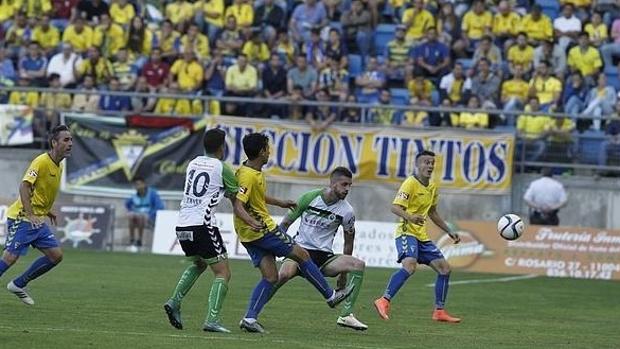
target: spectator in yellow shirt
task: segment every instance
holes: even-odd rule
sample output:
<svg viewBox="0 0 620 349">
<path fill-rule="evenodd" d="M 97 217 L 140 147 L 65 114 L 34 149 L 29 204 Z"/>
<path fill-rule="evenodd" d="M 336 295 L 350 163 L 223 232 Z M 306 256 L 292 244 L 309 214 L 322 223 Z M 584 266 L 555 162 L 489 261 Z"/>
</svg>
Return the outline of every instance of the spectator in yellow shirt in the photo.
<svg viewBox="0 0 620 349">
<path fill-rule="evenodd" d="M 177 29 L 180 31 L 187 22 L 192 20 L 194 13 L 194 8 L 191 3 L 184 0 L 176 0 L 176 1 L 168 3 L 165 8 L 165 17 L 172 22 Z"/>
<path fill-rule="evenodd" d="M 540 104 L 542 110 L 547 111 L 556 109 L 561 96 L 561 93 L 563 89 L 562 82 L 553 76 L 550 75 L 550 65 L 548 61 L 541 61 L 534 76 L 530 81 L 530 89 L 529 93 L 530 97 L 537 97 L 536 103 Z"/>
<path fill-rule="evenodd" d="M 514 38 L 518 33 L 518 29 L 520 21 L 520 17 L 516 12 L 512 11 L 510 3 L 506 0 L 501 0 L 498 5 L 497 10 L 498 11 L 493 18 L 492 32 L 500 47 L 510 47 Z"/>
<path fill-rule="evenodd" d="M 193 92 L 201 88 L 204 76 L 204 70 L 201 64 L 197 61 L 194 53 L 191 47 L 184 48 L 183 58 L 177 59 L 172 66 L 170 70 L 170 76 L 169 81 L 171 82 L 175 81 L 173 77 L 176 77 L 176 81 L 183 92 Z"/>
<path fill-rule="evenodd" d="M 161 25 L 161 29 L 156 36 L 156 46 L 161 50 L 162 54 L 162 58 L 169 61 L 174 61 L 181 51 L 180 33 L 175 30 L 171 21 L 169 20 L 164 20 Z"/>
<path fill-rule="evenodd" d="M 599 72 L 603 65 L 599 50 L 589 44 L 589 37 L 587 33 L 584 32 L 579 35 L 578 45 L 570 49 L 568 56 L 567 63 L 571 71 L 578 71 L 581 73 L 588 85 L 594 85 L 594 76 Z"/>
<path fill-rule="evenodd" d="M 520 65 L 516 65 L 513 70 L 513 75 L 512 79 L 504 81 L 502 85 L 501 97 L 501 101 L 503 105 L 503 112 L 513 111 L 522 110 L 527 101 L 529 89 L 528 83 L 523 78 L 523 69 Z M 515 118 L 514 114 L 505 114 L 501 116 L 507 125 L 514 126 L 515 124 Z"/>
<path fill-rule="evenodd" d="M 473 112 L 465 111 L 458 114 L 454 113 L 451 116 L 451 123 L 453 127 L 461 127 L 466 129 L 485 128 L 489 128 L 489 114 L 482 112 Z M 480 102 L 477 96 L 473 95 L 469 97 L 468 106 L 467 104 L 468 109 L 480 109 Z"/>
<path fill-rule="evenodd" d="M 406 38 L 407 42 L 414 43 L 422 40 L 426 30 L 435 26 L 435 20 L 432 14 L 424 8 L 424 0 L 413 0 L 413 8 L 410 8 L 404 11 L 401 23 L 407 27 Z"/>
<path fill-rule="evenodd" d="M 200 33 L 199 29 L 197 24 L 192 23 L 189 28 L 187 33 L 181 37 L 181 46 L 182 50 L 189 48 L 193 49 L 196 56 L 199 61 L 204 61 L 208 59 L 210 54 L 209 49 L 209 41 L 206 35 Z"/>
<path fill-rule="evenodd" d="M 224 0 L 201 0 L 195 3 L 194 7 L 196 11 L 197 24 L 203 29 L 206 24 L 207 28 L 208 37 L 211 42 L 215 42 L 217 33 L 224 27 L 224 19 L 225 7 Z"/>
<path fill-rule="evenodd" d="M 135 64 L 138 69 L 141 69 L 148 59 L 151 52 L 153 40 L 153 33 L 146 26 L 142 17 L 136 16 L 132 18 L 128 33 L 127 46 L 130 57 L 135 60 Z"/>
<path fill-rule="evenodd" d="M 41 16 L 45 14 L 51 14 L 52 10 L 52 4 L 51 0 L 14 0 L 13 5 L 16 10 L 23 11 L 29 19 L 39 18 Z"/>
<path fill-rule="evenodd" d="M 93 45 L 99 48 L 103 56 L 107 58 L 113 57 L 118 51 L 118 50 L 126 45 L 126 40 L 123 28 L 118 24 L 113 22 L 108 14 L 103 14 L 100 19 L 100 24 L 95 28 L 93 36 Z"/>
<path fill-rule="evenodd" d="M 485 35 L 491 35 L 492 23 L 493 18 L 490 12 L 486 10 L 484 2 L 481 0 L 475 0 L 472 4 L 472 9 L 465 14 L 462 21 L 463 40 L 465 40 L 470 48 L 474 48 L 479 40 Z"/>
<path fill-rule="evenodd" d="M 162 97 L 158 99 L 155 108 L 154 113 L 158 115 L 196 116 L 202 115 L 204 109 L 202 103 L 199 99 L 193 99 L 193 100 L 182 98 L 174 98 Z M 178 94 L 180 93 L 178 84 L 175 82 L 171 82 L 169 87 L 162 86 L 160 93 Z"/>
<path fill-rule="evenodd" d="M 519 136 L 517 143 L 517 153 L 522 152 L 525 148 L 525 159 L 529 161 L 537 161 L 544 154 L 546 147 L 545 139 L 547 135 L 547 131 L 548 125 L 551 120 L 548 116 L 541 115 L 521 114 L 517 120 L 517 132 Z M 530 97 L 526 111 L 527 112 L 540 112 L 540 105 L 537 97 Z M 521 158 L 518 153 L 516 158 Z"/>
<path fill-rule="evenodd" d="M 86 75 L 92 75 L 95 79 L 95 84 L 100 86 L 106 84 L 113 75 L 113 70 L 110 62 L 106 57 L 101 57 L 99 49 L 95 47 L 88 48 L 88 59 L 83 60 L 78 67 L 76 72 L 80 79 Z"/>
<path fill-rule="evenodd" d="M 414 73 L 415 77 L 408 82 L 407 86 L 411 99 L 415 101 L 415 104 L 424 105 L 428 106 L 432 105 L 432 96 L 434 89 L 433 83 L 429 80 L 424 78 L 423 72 L 417 69 Z"/>
<path fill-rule="evenodd" d="M 518 29 L 518 31 L 528 33 L 529 44 L 536 46 L 542 41 L 552 40 L 554 33 L 552 23 L 549 17 L 543 14 L 541 8 L 537 3 L 531 7 L 531 12 L 523 17 L 520 22 Z"/>
<path fill-rule="evenodd" d="M 73 24 L 69 25 L 65 30 L 63 34 L 62 41 L 70 43 L 74 49 L 75 53 L 81 54 L 85 53 L 89 48 L 93 46 L 93 37 L 94 39 L 93 31 L 91 27 L 86 25 L 84 19 L 80 17 L 76 17 Z"/>
<path fill-rule="evenodd" d="M 225 17 L 234 16 L 236 20 L 237 25 L 243 29 L 247 29 L 252 25 L 254 18 L 254 11 L 252 5 L 249 4 L 247 0 L 234 0 L 233 4 L 228 7 L 225 12 Z"/>
<path fill-rule="evenodd" d="M 109 12 L 110 16 L 114 22 L 124 27 L 127 27 L 132 19 L 136 16 L 135 10 L 132 4 L 127 1 L 129 0 L 116 0 L 111 4 L 109 8 Z"/>
<path fill-rule="evenodd" d="M 25 47 L 31 39 L 31 29 L 25 16 L 23 12 L 16 12 L 15 17 L 13 23 L 9 28 L 6 33 L 4 39 L 4 45 L 10 53 L 10 57 L 15 57 L 23 55 L 24 49 Z"/>
<path fill-rule="evenodd" d="M 601 14 L 598 12 L 593 12 L 591 18 L 591 22 L 587 24 L 584 29 L 586 33 L 588 33 L 591 43 L 596 47 L 600 46 L 607 41 L 608 37 L 608 29 L 607 25 L 603 22 Z"/>
<path fill-rule="evenodd" d="M 267 44 L 263 42 L 260 31 L 254 31 L 250 40 L 249 40 L 243 45 L 242 52 L 248 59 L 250 64 L 257 67 L 261 70 L 270 57 L 270 52 Z"/>
<path fill-rule="evenodd" d="M 237 58 L 237 62 L 228 68 L 226 72 L 225 84 L 227 96 L 238 97 L 253 97 L 256 95 L 258 79 L 257 71 L 253 66 L 249 65 L 247 57 L 243 54 L 239 54 Z M 248 112 L 253 109 L 251 105 L 247 107 L 237 103 L 226 103 L 225 110 L 227 115 L 244 115 Z"/>
<path fill-rule="evenodd" d="M 514 71 L 516 66 L 520 66 L 524 74 L 528 75 L 531 71 L 533 67 L 534 52 L 534 48 L 528 45 L 527 34 L 522 32 L 518 34 L 516 44 L 511 47 L 508 51 L 508 55 L 509 67 L 510 73 L 514 75 Z"/>
<path fill-rule="evenodd" d="M 33 108 L 37 108 L 39 104 L 39 93 L 32 91 L 27 92 L 17 91 L 11 91 L 8 103 L 15 105 L 24 105 L 29 106 Z M 19 77 L 18 82 L 19 87 L 25 88 L 30 86 L 30 80 L 24 77 Z"/>
<path fill-rule="evenodd" d="M 54 53 L 55 49 L 58 47 L 60 40 L 60 34 L 57 28 L 50 25 L 50 19 L 48 15 L 44 15 L 40 17 L 39 25 L 34 28 L 32 35 L 32 40 L 39 43 L 43 51 L 45 56 L 49 56 Z"/>
</svg>

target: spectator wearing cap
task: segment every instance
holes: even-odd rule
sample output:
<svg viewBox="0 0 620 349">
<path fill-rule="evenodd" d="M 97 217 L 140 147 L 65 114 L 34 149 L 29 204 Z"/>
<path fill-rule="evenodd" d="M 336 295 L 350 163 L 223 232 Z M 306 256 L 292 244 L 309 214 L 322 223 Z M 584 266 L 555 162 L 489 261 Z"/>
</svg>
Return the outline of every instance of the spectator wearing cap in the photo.
<svg viewBox="0 0 620 349">
<path fill-rule="evenodd" d="M 170 70 L 169 79 L 170 82 L 175 81 L 177 82 L 181 90 L 185 92 L 195 92 L 201 87 L 204 77 L 204 70 L 201 64 L 197 60 L 194 52 L 191 46 L 184 49 L 183 56 L 175 61 Z"/>
<path fill-rule="evenodd" d="M 200 0 L 195 3 L 194 8 L 196 12 L 194 19 L 201 29 L 202 33 L 206 30 L 210 42 L 215 42 L 217 33 L 224 27 L 225 14 L 225 4 L 223 0 Z"/>
<path fill-rule="evenodd" d="M 424 75 L 433 79 L 437 80 L 448 71 L 450 63 L 450 50 L 446 45 L 437 40 L 437 30 L 433 27 L 427 29 L 426 34 L 426 41 L 413 49 L 410 58 L 410 66 L 417 65 L 422 71 Z"/>
<path fill-rule="evenodd" d="M 162 60 L 169 64 L 173 63 L 181 51 L 180 33 L 175 30 L 171 21 L 169 20 L 164 20 L 161 24 L 161 28 L 155 35 L 155 40 L 154 47 L 161 49 L 161 54 Z"/>
<path fill-rule="evenodd" d="M 562 9 L 561 16 L 554 20 L 553 25 L 555 33 L 555 37 L 561 47 L 565 50 L 569 45 L 569 44 L 576 41 L 579 34 L 582 30 L 582 25 L 581 20 L 574 15 L 574 7 L 570 4 L 565 4 Z"/>
<path fill-rule="evenodd" d="M 271 47 L 274 44 L 276 39 L 277 33 L 280 29 L 284 29 L 286 18 L 286 13 L 278 4 L 274 4 L 274 0 L 264 0 L 262 4 L 257 7 L 254 16 L 253 26 L 260 29 L 264 38 Z"/>
<path fill-rule="evenodd" d="M 365 57 L 369 55 L 371 51 L 373 42 L 373 35 L 371 31 L 371 15 L 369 11 L 365 9 L 361 0 L 353 0 L 351 4 L 351 9 L 343 13 L 340 20 L 343 27 L 345 40 L 351 52 L 358 53 L 363 57 Z M 406 27 L 402 25 L 403 35 L 404 40 L 404 31 Z"/>
<path fill-rule="evenodd" d="M 365 71 L 360 75 L 356 77 L 355 82 L 356 87 L 359 89 L 358 99 L 360 103 L 369 103 L 373 104 L 378 101 L 380 90 L 386 87 L 386 79 L 385 75 L 380 68 L 376 57 L 370 57 L 368 60 Z"/>
<path fill-rule="evenodd" d="M 579 71 L 588 85 L 593 86 L 595 83 L 595 77 L 603 66 L 599 51 L 590 45 L 588 35 L 588 34 L 584 32 L 579 35 L 578 45 L 570 49 L 568 55 L 567 64 L 571 71 Z"/>
<path fill-rule="evenodd" d="M 495 38 L 496 44 L 502 48 L 511 46 L 513 40 L 518 33 L 519 25 L 521 19 L 519 15 L 511 9 L 510 3 L 506 0 L 501 0 L 498 5 L 496 13 L 493 18 L 492 33 Z"/>
<path fill-rule="evenodd" d="M 235 16 L 226 16 L 226 24 L 224 30 L 220 32 L 217 38 L 216 43 L 216 47 L 220 49 L 225 58 L 229 60 L 234 59 L 240 51 L 244 42 L 240 31 L 237 25 L 237 20 Z"/>
<path fill-rule="evenodd" d="M 35 41 L 39 43 L 45 57 L 49 57 L 56 52 L 57 48 L 60 41 L 60 34 L 57 28 L 50 25 L 50 20 L 49 15 L 42 15 L 39 20 L 38 25 L 34 29 L 32 35 L 32 41 Z"/>
<path fill-rule="evenodd" d="M 387 75 L 388 79 L 401 81 L 405 79 L 409 53 L 412 49 L 412 45 L 405 40 L 405 35 L 406 27 L 403 25 L 397 25 L 395 32 L 395 38 L 386 45 L 384 56 L 387 60 Z"/>
<path fill-rule="evenodd" d="M 256 68 L 249 64 L 247 57 L 243 54 L 239 54 L 236 63 L 229 67 L 226 72 L 226 77 L 225 81 L 226 91 L 225 95 L 233 97 L 244 97 L 248 98 L 256 95 L 258 87 L 258 74 Z M 253 115 L 249 113 L 256 109 L 256 105 L 245 106 L 239 103 L 226 103 L 225 108 L 226 115 L 236 115 L 240 116 Z"/>
<path fill-rule="evenodd" d="M 104 112 L 109 111 L 114 111 L 118 112 L 123 111 L 127 111 L 131 110 L 131 101 L 129 97 L 125 95 L 122 95 L 103 93 L 100 98 L 99 103 L 99 110 Z M 110 92 L 120 92 L 120 83 L 117 77 L 110 77 L 108 87 Z"/>
<path fill-rule="evenodd" d="M 591 121 L 593 130 L 601 130 L 601 118 L 604 115 L 608 115 L 612 113 L 617 100 L 617 92 L 613 86 L 608 85 L 606 75 L 603 73 L 599 73 L 597 79 L 597 85 L 590 90 L 586 102 L 587 107 L 582 113 L 582 115 L 589 116 L 593 116 L 597 118 Z M 579 120 L 582 121 L 588 121 L 590 124 L 590 120 Z"/>
<path fill-rule="evenodd" d="M 327 13 L 325 7 L 321 1 L 313 0 L 304 0 L 304 2 L 296 7 L 291 16 L 289 27 L 295 42 L 300 43 L 306 42 L 310 40 L 310 30 L 313 28 L 320 28 L 324 26 L 328 23 Z"/>
<path fill-rule="evenodd" d="M 28 45 L 28 53 L 20 59 L 18 67 L 19 67 L 19 75 L 31 81 L 31 84 L 38 86 L 47 86 L 46 71 L 48 61 L 46 57 L 42 55 L 39 45 L 35 40 Z"/>
<path fill-rule="evenodd" d="M 169 64 L 162 60 L 162 51 L 158 48 L 154 48 L 151 53 L 150 58 L 147 62 L 143 67 L 142 72 L 142 76 L 146 78 L 147 85 L 151 87 L 156 88 L 160 86 L 165 83 L 167 79 L 169 74 L 170 68 Z"/>
<path fill-rule="evenodd" d="M 90 75 L 94 76 L 96 85 L 98 86 L 106 84 L 109 78 L 112 77 L 113 72 L 111 63 L 107 58 L 101 57 L 99 49 L 92 47 L 88 49 L 88 58 L 84 60 L 78 65 L 76 72 L 79 78 L 80 78 L 86 75 Z"/>
<path fill-rule="evenodd" d="M 306 55 L 297 55 L 295 62 L 295 67 L 289 70 L 287 74 L 287 83 L 288 91 L 292 91 L 293 87 L 297 85 L 301 86 L 304 98 L 312 98 L 316 92 L 318 75 L 315 69 L 307 64 Z"/>
<path fill-rule="evenodd" d="M 99 106 L 100 95 L 97 93 L 79 93 L 74 95 L 72 109 L 79 112 L 95 112 L 98 110 Z M 86 75 L 83 79 L 82 85 L 80 87 L 80 91 L 93 92 L 97 91 L 95 84 L 95 80 L 94 76 L 90 75 Z"/>
<path fill-rule="evenodd" d="M 507 59 L 509 63 L 509 70 L 511 74 L 514 74 L 515 68 L 516 66 L 520 66 L 524 75 L 529 76 L 532 71 L 533 65 L 534 52 L 534 48 L 528 45 L 527 34 L 522 32 L 517 35 L 516 44 L 509 48 L 507 56 Z"/>
<path fill-rule="evenodd" d="M 534 68 L 537 69 L 541 62 L 546 61 L 550 64 L 551 73 L 559 79 L 563 79 L 566 73 L 567 62 L 566 64 L 567 57 L 565 51 L 551 39 L 542 41 L 539 47 L 534 50 Z"/>
<path fill-rule="evenodd" d="M 80 17 L 77 17 L 74 22 L 67 27 L 63 33 L 62 41 L 70 43 L 74 49 L 75 53 L 81 54 L 85 53 L 87 50 L 93 46 L 94 38 L 94 34 L 92 28 L 85 23 L 85 20 Z"/>
<path fill-rule="evenodd" d="M 605 67 L 613 67 L 613 58 L 616 56 L 620 56 L 620 18 L 618 18 L 613 21 L 613 23 L 611 27 L 610 34 L 612 41 L 611 43 L 608 43 L 601 46 L 601 53 L 603 57 L 605 63 Z"/>
<path fill-rule="evenodd" d="M 114 23 L 107 13 L 101 15 L 100 24 L 94 28 L 92 44 L 100 49 L 101 52 L 104 57 L 109 58 L 114 57 L 120 48 L 125 47 L 126 43 L 125 31 L 121 25 Z"/>
<path fill-rule="evenodd" d="M 534 75 L 530 81 L 530 90 L 528 95 L 531 97 L 536 97 L 541 110 L 545 111 L 554 110 L 556 109 L 560 100 L 563 87 L 562 82 L 558 79 L 550 74 L 550 62 L 542 60 L 538 66 Z"/>
<path fill-rule="evenodd" d="M 531 11 L 522 18 L 518 27 L 518 32 L 524 32 L 528 34 L 528 39 L 530 44 L 536 46 L 543 41 L 553 40 L 554 35 L 553 26 L 550 18 L 542 13 L 541 5 L 535 4 L 531 7 Z"/>
<path fill-rule="evenodd" d="M 414 45 L 421 41 L 429 28 L 435 28 L 435 20 L 433 15 L 428 10 L 424 9 L 424 0 L 413 0 L 413 7 L 404 11 L 402 18 L 402 24 L 407 27 L 406 40 Z"/>
<path fill-rule="evenodd" d="M 481 0 L 474 0 L 471 8 L 464 16 L 462 20 L 462 38 L 470 49 L 476 47 L 478 41 L 485 35 L 491 35 L 492 23 L 492 14 L 486 10 L 484 2 Z"/>
</svg>

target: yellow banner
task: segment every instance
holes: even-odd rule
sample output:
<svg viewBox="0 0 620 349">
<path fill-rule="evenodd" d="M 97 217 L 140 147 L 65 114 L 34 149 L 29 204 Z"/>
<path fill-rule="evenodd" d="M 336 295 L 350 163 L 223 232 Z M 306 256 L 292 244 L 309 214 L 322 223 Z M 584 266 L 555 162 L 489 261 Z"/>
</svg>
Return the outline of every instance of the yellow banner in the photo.
<svg viewBox="0 0 620 349">
<path fill-rule="evenodd" d="M 225 160 L 238 167 L 246 158 L 242 146 L 243 135 L 254 132 L 264 133 L 270 137 L 271 159 L 264 169 L 271 180 L 285 182 L 308 183 L 320 183 L 336 166 L 345 166 L 353 172 L 357 183 L 397 185 L 414 172 L 414 158 L 422 150 L 432 150 L 437 154 L 434 175 L 434 179 L 443 190 L 460 192 L 474 190 L 480 193 L 495 194 L 505 194 L 510 190 L 514 147 L 514 134 L 488 131 L 469 131 L 453 129 L 443 129 L 427 130 L 389 127 L 333 126 L 323 133 L 312 132 L 307 124 L 303 123 L 235 117 L 212 116 L 207 119 L 207 128 L 220 127 L 227 132 L 228 152 Z"/>
</svg>

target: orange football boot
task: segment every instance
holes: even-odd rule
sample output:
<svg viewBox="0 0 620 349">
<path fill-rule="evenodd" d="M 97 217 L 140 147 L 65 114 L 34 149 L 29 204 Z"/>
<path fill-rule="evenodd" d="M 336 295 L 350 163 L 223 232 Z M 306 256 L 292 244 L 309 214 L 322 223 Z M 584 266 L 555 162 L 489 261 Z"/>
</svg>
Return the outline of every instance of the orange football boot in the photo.
<svg viewBox="0 0 620 349">
<path fill-rule="evenodd" d="M 374 301 L 374 305 L 380 317 L 385 320 L 389 320 L 390 305 L 390 301 L 384 297 L 380 297 Z"/>
<path fill-rule="evenodd" d="M 443 309 L 436 309 L 433 311 L 432 318 L 435 322 L 436 321 L 452 323 L 460 323 L 462 319 L 455 317 L 454 317 L 449 314 Z"/>
</svg>

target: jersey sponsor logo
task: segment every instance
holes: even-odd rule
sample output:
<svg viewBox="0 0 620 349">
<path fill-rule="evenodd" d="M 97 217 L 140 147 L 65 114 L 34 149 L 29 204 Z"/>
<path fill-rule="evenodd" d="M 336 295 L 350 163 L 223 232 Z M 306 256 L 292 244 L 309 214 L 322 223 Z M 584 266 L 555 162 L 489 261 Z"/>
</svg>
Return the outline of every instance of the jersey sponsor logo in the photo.
<svg viewBox="0 0 620 349">
<path fill-rule="evenodd" d="M 180 241 L 193 241 L 193 232 L 191 231 L 176 231 L 177 239 Z"/>
<path fill-rule="evenodd" d="M 405 192 L 399 192 L 397 196 L 397 197 L 401 199 L 408 200 L 409 198 L 409 194 Z"/>
<path fill-rule="evenodd" d="M 139 166 L 143 159 L 145 151 L 149 142 L 148 141 L 147 136 L 139 133 L 135 130 L 128 130 L 128 131 L 117 136 L 112 142 L 119 159 L 121 162 L 123 170 L 127 178 L 131 180 L 136 173 Z"/>
<path fill-rule="evenodd" d="M 28 176 L 32 177 L 36 177 L 38 176 L 38 172 L 36 170 L 32 169 L 28 172 Z"/>
<path fill-rule="evenodd" d="M 246 194 L 247 192 L 247 188 L 242 186 L 239 187 L 239 192 L 243 194 Z"/>
</svg>

